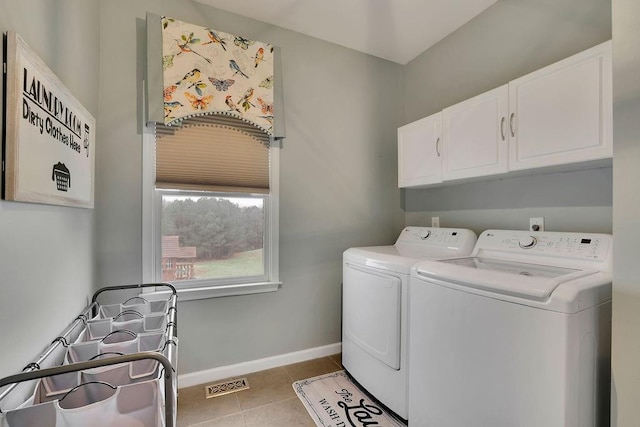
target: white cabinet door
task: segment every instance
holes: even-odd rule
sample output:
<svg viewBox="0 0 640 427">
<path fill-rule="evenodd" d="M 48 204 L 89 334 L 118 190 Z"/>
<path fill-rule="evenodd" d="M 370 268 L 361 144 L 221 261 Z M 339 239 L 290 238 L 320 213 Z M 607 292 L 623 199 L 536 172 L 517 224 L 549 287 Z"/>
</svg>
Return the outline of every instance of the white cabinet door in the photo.
<svg viewBox="0 0 640 427">
<path fill-rule="evenodd" d="M 509 83 L 509 94 L 510 170 L 518 170 L 588 161 L 612 157 L 612 110 L 611 43 L 607 42 L 513 81 Z"/>
<path fill-rule="evenodd" d="M 442 124 L 442 112 L 430 116 L 398 128 L 398 184 L 399 188 L 408 187 L 418 187 L 442 182 L 442 142 L 441 138 Z"/>
<path fill-rule="evenodd" d="M 497 88 L 447 108 L 443 110 L 443 177 L 444 181 L 505 173 L 508 169 L 508 140 L 506 119 L 508 98 L 508 84 Z"/>
</svg>

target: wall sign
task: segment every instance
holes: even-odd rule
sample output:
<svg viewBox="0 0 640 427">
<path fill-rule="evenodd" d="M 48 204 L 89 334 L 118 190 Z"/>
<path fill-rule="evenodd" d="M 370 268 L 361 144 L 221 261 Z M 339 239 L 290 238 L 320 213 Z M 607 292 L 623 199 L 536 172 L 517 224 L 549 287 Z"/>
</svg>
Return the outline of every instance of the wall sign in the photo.
<svg viewBox="0 0 640 427">
<path fill-rule="evenodd" d="M 94 206 L 95 148 L 95 120 L 47 66 L 15 32 L 6 32 L 6 93 L 5 116 L 6 124 L 4 164 L 4 199 L 8 200 L 90 208 Z"/>
</svg>

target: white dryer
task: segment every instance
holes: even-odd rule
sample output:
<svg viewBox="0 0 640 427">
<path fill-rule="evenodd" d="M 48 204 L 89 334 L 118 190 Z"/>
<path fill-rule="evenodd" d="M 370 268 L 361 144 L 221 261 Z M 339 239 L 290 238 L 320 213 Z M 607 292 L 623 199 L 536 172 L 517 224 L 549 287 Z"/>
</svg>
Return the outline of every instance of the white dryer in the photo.
<svg viewBox="0 0 640 427">
<path fill-rule="evenodd" d="M 394 245 L 352 248 L 343 253 L 343 312 L 342 335 L 342 364 L 351 376 L 381 403 L 404 419 L 408 417 L 408 313 L 408 285 L 412 265 L 422 259 L 432 259 L 468 255 L 472 250 L 477 238 L 472 231 L 464 229 L 417 227 L 405 227 Z"/>
<path fill-rule="evenodd" d="M 410 426 L 458 427 L 463 426 L 488 427 L 592 427 L 609 425 L 612 253 L 612 236 L 603 234 L 487 230 L 480 235 L 471 257 L 434 262 L 424 261 L 414 265 L 410 282 L 410 363 L 411 369 L 409 417 Z"/>
</svg>

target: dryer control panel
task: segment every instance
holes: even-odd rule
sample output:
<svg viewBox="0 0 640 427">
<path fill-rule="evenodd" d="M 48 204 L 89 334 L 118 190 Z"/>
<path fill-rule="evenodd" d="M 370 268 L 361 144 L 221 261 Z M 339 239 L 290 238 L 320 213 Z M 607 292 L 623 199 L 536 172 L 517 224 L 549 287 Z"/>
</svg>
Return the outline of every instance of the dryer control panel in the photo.
<svg viewBox="0 0 640 427">
<path fill-rule="evenodd" d="M 396 245 L 415 246 L 422 246 L 431 248 L 454 249 L 459 250 L 463 253 L 470 253 L 478 239 L 472 230 L 465 229 L 430 227 L 424 227 L 410 226 L 404 228 L 396 241 Z"/>
<path fill-rule="evenodd" d="M 444 228 L 424 227 L 405 227 L 398 238 L 397 242 L 412 242 L 416 243 L 429 241 L 430 242 L 448 242 L 455 243 L 463 239 L 467 238 L 467 234 L 468 230 Z"/>
</svg>

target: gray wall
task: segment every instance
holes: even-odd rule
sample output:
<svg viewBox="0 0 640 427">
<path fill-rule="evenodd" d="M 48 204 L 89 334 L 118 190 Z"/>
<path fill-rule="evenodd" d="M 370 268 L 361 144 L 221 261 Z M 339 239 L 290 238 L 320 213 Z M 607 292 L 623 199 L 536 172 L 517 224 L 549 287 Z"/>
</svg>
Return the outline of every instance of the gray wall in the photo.
<svg viewBox="0 0 640 427">
<path fill-rule="evenodd" d="M 3 330 L 0 377 L 18 372 L 38 355 L 77 315 L 86 306 L 87 297 L 91 295 L 95 277 L 94 224 L 94 210 L 0 201 L 0 269 L 3 277 L 0 281 L 0 324 Z M 96 118 L 98 113 L 98 89 L 99 85 L 98 52 L 99 0 L 0 0 L 0 31 L 16 31 L 89 111 Z"/>
<path fill-rule="evenodd" d="M 403 123 L 408 123 L 491 89 L 611 38 L 611 0 L 500 0 L 480 15 L 409 63 L 405 70 L 404 100 L 405 104 Z M 612 175 L 611 168 L 586 171 L 517 177 L 424 190 L 405 190 L 403 194 L 406 225 L 429 225 L 431 216 L 439 216 L 441 226 L 467 227 L 479 232 L 489 228 L 527 229 L 530 216 L 544 216 L 546 229 L 560 231 L 612 232 Z"/>
<path fill-rule="evenodd" d="M 613 228 L 615 237 L 614 256 L 613 321 L 613 351 L 612 426 L 639 426 L 640 420 L 640 269 L 638 243 L 640 236 L 639 222 L 640 214 L 640 201 L 638 187 L 640 180 L 640 169 L 637 164 L 640 157 L 640 50 L 640 3 L 636 0 L 613 0 L 613 34 L 614 122 L 614 202 Z"/>
<path fill-rule="evenodd" d="M 189 2 L 141 0 L 134 2 L 123 0 L 0 0 L 0 31 L 16 30 L 98 120 L 96 210 L 90 210 L 0 201 L 0 271 L 4 272 L 0 297 L 0 323 L 5 325 L 0 377 L 17 372 L 43 349 L 84 305 L 93 287 L 141 281 L 140 137 L 144 19 L 146 10 L 253 37 L 283 46 L 288 136 L 282 153 L 281 262 L 283 289 L 277 293 L 180 303 L 181 373 L 191 372 L 340 341 L 340 253 L 348 246 L 391 243 L 403 223 L 426 223 L 431 215 L 440 215 L 442 226 L 468 226 L 478 231 L 496 226 L 525 227 L 528 215 L 544 215 L 549 229 L 611 230 L 612 206 L 615 237 L 612 419 L 615 426 L 637 425 L 640 418 L 640 351 L 637 344 L 640 333 L 640 269 L 637 259 L 639 202 L 637 194 L 640 118 L 640 5 L 634 0 L 613 0 L 615 161 L 612 169 L 513 178 L 403 193 L 403 201 L 395 185 L 395 126 L 409 122 L 610 38 L 610 3 L 603 1 L 503 0 L 404 68 L 404 91 L 400 83 L 403 68 L 277 28 Z M 403 118 L 385 114 L 401 110 L 405 100 Z M 407 210 L 403 219 L 400 204 Z"/>
<path fill-rule="evenodd" d="M 392 243 L 402 228 L 404 220 L 396 178 L 396 129 L 400 120 L 402 66 L 308 37 L 189 1 L 161 0 L 110 0 L 101 2 L 101 73 L 98 166 L 98 192 L 101 196 L 96 207 L 98 278 L 100 286 L 141 281 L 141 101 L 140 97 L 144 54 L 144 20 L 146 11 L 272 43 L 282 48 L 287 137 L 281 152 L 280 267 L 283 288 L 276 293 L 212 299 L 179 303 L 180 333 L 180 373 L 188 373 L 339 342 L 341 338 L 341 253 L 350 246 Z"/>
</svg>

